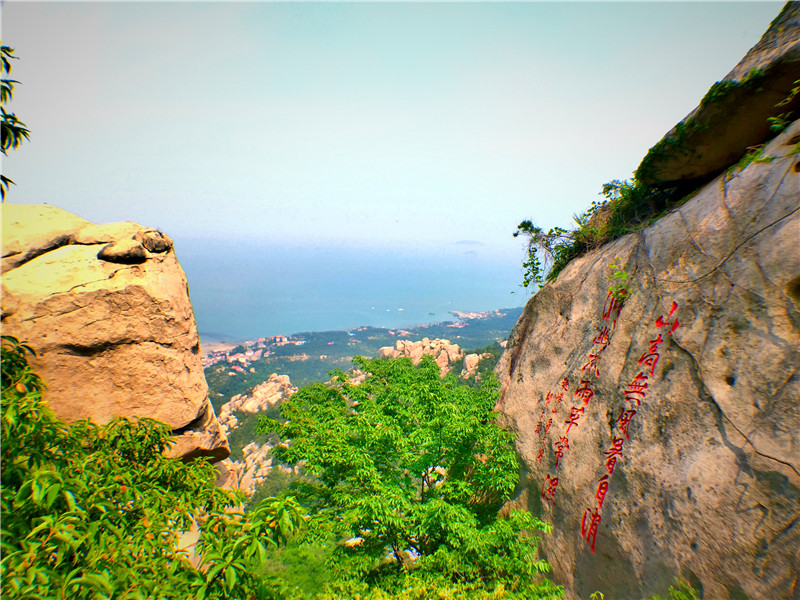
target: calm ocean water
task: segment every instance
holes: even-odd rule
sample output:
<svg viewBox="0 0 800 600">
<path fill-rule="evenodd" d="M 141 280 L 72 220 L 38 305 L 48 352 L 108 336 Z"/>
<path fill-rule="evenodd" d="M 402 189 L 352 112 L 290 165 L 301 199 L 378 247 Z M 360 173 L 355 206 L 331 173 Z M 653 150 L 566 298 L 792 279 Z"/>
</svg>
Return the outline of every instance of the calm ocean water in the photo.
<svg viewBox="0 0 800 600">
<path fill-rule="evenodd" d="M 201 338 L 206 341 L 236 341 L 277 334 L 287 335 L 304 331 L 340 330 L 365 325 L 391 328 L 454 319 L 448 311 L 485 311 L 497 308 L 523 306 L 529 294 L 519 286 L 522 278 L 519 259 L 508 257 L 502 259 L 484 256 L 481 248 L 464 247 L 441 253 L 387 250 L 383 251 L 309 246 L 290 248 L 255 243 L 176 239 L 176 252 L 187 276 Z"/>
</svg>

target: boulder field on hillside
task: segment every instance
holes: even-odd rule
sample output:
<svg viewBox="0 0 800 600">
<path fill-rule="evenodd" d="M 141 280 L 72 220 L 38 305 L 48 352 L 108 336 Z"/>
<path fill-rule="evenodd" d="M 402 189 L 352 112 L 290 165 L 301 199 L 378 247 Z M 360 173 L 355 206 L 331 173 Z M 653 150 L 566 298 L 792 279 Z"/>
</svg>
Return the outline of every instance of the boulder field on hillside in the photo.
<svg viewBox="0 0 800 600">
<path fill-rule="evenodd" d="M 116 417 L 150 417 L 168 423 L 175 434 L 171 454 L 183 457 L 207 456 L 217 461 L 229 455 L 228 443 L 208 398 L 197 331 L 185 276 L 174 254 L 172 240 L 160 232 L 129 222 L 97 225 L 51 205 L 23 205 L 2 203 L 2 334 L 13 336 L 29 344 L 38 354 L 30 361 L 48 387 L 45 396 L 56 415 L 68 422 L 88 417 L 100 425 Z"/>
<path fill-rule="evenodd" d="M 465 354 L 458 344 L 452 344 L 449 340 L 437 338 L 432 340 L 427 337 L 417 341 L 398 340 L 393 347 L 389 346 L 380 348 L 378 358 L 385 359 L 403 357 L 411 358 L 413 363 L 418 365 L 423 355 L 433 356 L 443 375 L 449 373 L 452 364 L 463 359 L 463 367 L 458 376 L 464 379 L 473 377 L 479 366 L 481 359 L 492 358 L 491 354 Z"/>
<path fill-rule="evenodd" d="M 530 299 L 496 368 L 501 380 L 500 419 L 515 432 L 524 472 L 515 498 L 505 507 L 528 509 L 553 525 L 553 533 L 542 536 L 541 555 L 553 565 L 553 581 L 565 585 L 568 600 L 584 599 L 597 590 L 614 600 L 634 600 L 661 594 L 679 578 L 693 585 L 703 598 L 718 600 L 797 600 L 800 596 L 800 275 L 800 125 L 798 119 L 763 148 L 762 159 L 721 173 L 661 219 L 573 261 Z M 628 275 L 628 293 L 610 294 L 612 264 L 620 265 Z M 800 24 L 776 19 L 788 40 L 800 40 Z M 703 137 L 702 144 L 729 144 L 722 125 L 717 138 Z M 797 15 L 798 3 L 782 14 Z"/>
</svg>

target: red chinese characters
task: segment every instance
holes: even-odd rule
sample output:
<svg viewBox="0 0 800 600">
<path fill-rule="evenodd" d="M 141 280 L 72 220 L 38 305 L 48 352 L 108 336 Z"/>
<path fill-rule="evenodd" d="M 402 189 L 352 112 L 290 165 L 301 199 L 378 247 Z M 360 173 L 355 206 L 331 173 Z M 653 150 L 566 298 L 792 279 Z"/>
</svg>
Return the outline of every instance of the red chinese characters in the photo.
<svg viewBox="0 0 800 600">
<path fill-rule="evenodd" d="M 645 399 L 647 387 L 648 387 L 647 380 L 647 376 L 640 372 L 634 377 L 634 379 L 623 391 L 625 401 L 630 402 L 635 402 L 637 407 L 641 404 L 641 400 Z"/>
<path fill-rule="evenodd" d="M 542 487 L 541 496 L 544 501 L 549 503 L 553 506 L 555 506 L 555 494 L 558 484 L 558 477 L 552 477 L 548 474 Z"/>
<path fill-rule="evenodd" d="M 610 343 L 611 329 L 607 326 L 602 326 L 598 333 L 593 340 L 593 344 L 597 344 L 601 346 L 600 350 L 602 351 Z"/>
<path fill-rule="evenodd" d="M 646 398 L 649 384 L 649 378 L 653 376 L 660 357 L 659 346 L 665 342 L 662 336 L 659 332 L 655 339 L 649 340 L 647 351 L 642 354 L 638 361 L 638 365 L 641 369 L 623 390 L 624 401 L 630 403 L 630 407 L 624 407 L 615 421 L 620 436 L 612 435 L 611 445 L 603 452 L 605 472 L 598 481 L 594 497 L 595 503 L 594 508 L 587 508 L 583 516 L 580 529 L 581 535 L 594 554 L 598 527 L 601 521 L 601 512 L 609 490 L 610 480 L 618 461 L 622 460 L 625 442 L 630 440 L 630 425 Z M 678 308 L 677 303 L 673 302 L 667 317 L 659 316 L 654 323 L 657 328 L 666 327 L 668 335 L 672 335 L 680 323 L 675 315 Z M 607 300 L 606 310 L 611 314 L 613 313 L 613 301 Z"/>
<path fill-rule="evenodd" d="M 592 386 L 592 382 L 587 380 L 581 380 L 579 385 L 574 394 L 575 397 L 583 401 L 584 406 L 588 405 L 589 401 L 594 395 L 593 387 Z"/>
<path fill-rule="evenodd" d="M 599 373 L 598 362 L 600 357 L 599 352 L 596 353 L 592 352 L 587 357 L 587 362 L 583 366 L 581 370 L 584 372 L 588 370 L 590 374 L 594 374 L 595 377 L 599 377 Z"/>
<path fill-rule="evenodd" d="M 597 499 L 597 507 L 599 511 L 602 507 L 608 488 L 609 475 L 607 474 L 601 477 L 598 483 L 598 487 L 595 496 L 596 501 Z"/>
<path fill-rule="evenodd" d="M 655 367 L 659 359 L 658 347 L 663 341 L 660 333 L 655 340 L 650 340 L 649 344 L 650 344 L 649 350 L 642 355 L 638 361 L 638 366 L 650 367 L 649 371 L 651 376 L 653 375 Z"/>
<path fill-rule="evenodd" d="M 619 416 L 616 420 L 619 429 L 625 436 L 627 441 L 629 438 L 629 426 L 632 419 L 634 415 L 636 415 L 637 411 L 632 409 L 627 409 L 623 408 Z"/>
<path fill-rule="evenodd" d="M 592 340 L 593 348 L 586 356 L 586 360 L 581 369 L 583 375 L 573 395 L 580 402 L 570 407 L 569 417 L 564 423 L 566 427 L 563 435 L 558 437 L 554 445 L 555 467 L 557 469 L 570 448 L 568 434 L 573 427 L 577 427 L 578 423 L 595 394 L 592 379 L 600 376 L 599 363 L 602 353 L 610 343 L 623 303 L 617 299 L 609 292 L 604 305 L 602 317 L 606 323 L 602 324 Z M 560 383 L 561 391 L 558 395 L 548 392 L 545 397 L 544 406 L 550 408 L 551 414 L 558 414 L 556 404 L 562 401 L 569 388 L 569 379 L 565 376 Z M 541 415 L 535 431 L 539 437 L 541 444 L 536 458 L 537 462 L 542 462 L 545 448 L 545 436 L 549 434 L 552 423 L 552 418 L 545 423 Z M 549 498 L 555 506 L 555 486 L 551 487 L 543 487 L 543 499 Z M 548 476 L 546 483 L 558 479 Z"/>
<path fill-rule="evenodd" d="M 617 457 L 622 457 L 622 450 L 624 442 L 622 438 L 613 437 L 611 446 L 608 450 L 604 452 L 604 456 L 606 457 L 605 466 L 609 474 L 613 474 L 614 468 L 617 461 Z"/>
<path fill-rule="evenodd" d="M 669 312 L 666 321 L 663 316 L 664 315 L 659 316 L 654 324 L 659 328 L 664 327 L 669 327 L 668 332 L 671 335 L 680 324 L 676 317 L 673 319 L 674 314 L 678 307 L 677 303 L 673 301 Z"/>
<path fill-rule="evenodd" d="M 584 407 L 578 408 L 573 405 L 570 409 L 570 417 L 565 423 L 567 427 L 565 434 L 568 434 L 570 429 L 573 425 L 577 427 L 577 424 L 580 417 L 584 412 Z"/>
<path fill-rule="evenodd" d="M 621 301 L 617 299 L 611 291 L 609 291 L 606 298 L 602 316 L 603 320 L 612 322 L 612 326 L 614 327 L 624 304 L 624 300 Z"/>
<path fill-rule="evenodd" d="M 558 468 L 559 461 L 564 454 L 564 451 L 569 449 L 569 441 L 566 435 L 560 438 L 556 441 L 554 453 L 556 457 L 555 467 Z"/>
<path fill-rule="evenodd" d="M 590 546 L 592 553 L 594 553 L 598 527 L 601 521 L 601 516 L 597 507 L 593 510 L 587 508 L 584 513 L 581 523 L 581 535 Z"/>
</svg>

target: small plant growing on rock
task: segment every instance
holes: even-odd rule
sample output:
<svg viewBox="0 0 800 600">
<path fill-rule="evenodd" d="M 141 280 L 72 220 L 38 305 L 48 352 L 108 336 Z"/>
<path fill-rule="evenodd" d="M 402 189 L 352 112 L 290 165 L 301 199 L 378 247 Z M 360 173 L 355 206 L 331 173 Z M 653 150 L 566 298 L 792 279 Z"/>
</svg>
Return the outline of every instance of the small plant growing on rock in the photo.
<svg viewBox="0 0 800 600">
<path fill-rule="evenodd" d="M 672 188 L 664 190 L 641 185 L 634 179 L 624 181 L 614 180 L 602 186 L 603 201 L 594 201 L 585 213 L 573 217 L 577 227 L 571 231 L 558 227 L 545 231 L 528 220 L 521 222 L 514 233 L 514 238 L 522 235 L 528 238 L 526 257 L 523 261 L 523 287 L 554 280 L 569 262 L 587 252 L 649 223 L 653 218 L 661 215 L 668 209 L 679 203 L 682 197 L 677 189 Z"/>
<path fill-rule="evenodd" d="M 620 306 L 624 303 L 630 294 L 629 281 L 629 274 L 627 273 L 620 257 L 616 257 L 615 262 L 609 263 L 609 268 L 612 272 L 608 276 L 611 282 L 609 287 L 609 291 Z"/>
<path fill-rule="evenodd" d="M 727 170 L 722 181 L 730 181 L 738 173 L 742 171 L 752 163 L 759 164 L 772 162 L 776 157 L 764 154 L 764 144 L 749 147 L 746 152 L 738 162 Z"/>
</svg>

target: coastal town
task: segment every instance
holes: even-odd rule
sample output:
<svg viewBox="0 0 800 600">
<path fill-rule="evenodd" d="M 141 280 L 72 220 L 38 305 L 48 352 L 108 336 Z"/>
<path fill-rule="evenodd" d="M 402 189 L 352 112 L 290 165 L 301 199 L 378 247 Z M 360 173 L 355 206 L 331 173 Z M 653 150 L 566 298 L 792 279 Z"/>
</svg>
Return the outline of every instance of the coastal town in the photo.
<svg viewBox="0 0 800 600">
<path fill-rule="evenodd" d="M 369 327 L 361 327 L 346 331 L 321 332 L 297 334 L 291 336 L 281 335 L 268 336 L 236 343 L 204 343 L 203 368 L 225 363 L 232 371 L 242 374 L 252 371 L 252 363 L 270 357 L 279 357 L 290 361 L 307 360 L 316 355 L 321 361 L 330 357 L 331 352 L 316 353 L 308 347 L 298 350 L 311 342 L 316 349 L 322 344 L 329 347 L 338 345 L 351 349 L 365 341 L 369 342 L 360 354 L 373 354 L 371 346 L 378 347 L 387 343 L 394 344 L 387 338 L 412 338 L 423 333 L 415 330 L 425 330 L 424 335 L 429 335 L 426 330 L 443 328 L 448 329 L 465 329 L 474 321 L 507 317 L 509 309 L 498 310 L 478 312 L 450 311 L 457 321 L 425 324 L 407 329 L 388 329 Z M 351 356 L 360 352 L 350 352 Z"/>
<path fill-rule="evenodd" d="M 211 389 L 213 402 L 220 405 L 228 399 L 266 380 L 273 373 L 288 374 L 295 385 L 304 385 L 311 382 L 328 380 L 328 373 L 337 369 L 347 370 L 351 368 L 353 356 L 377 357 L 382 347 L 395 347 L 399 341 L 417 342 L 425 339 L 448 339 L 466 349 L 482 348 L 505 340 L 522 311 L 521 307 L 481 312 L 453 312 L 454 320 L 395 329 L 366 326 L 340 331 L 304 332 L 287 335 L 264 336 L 245 341 L 220 342 L 203 340 L 201 344 L 205 373 Z"/>
</svg>

